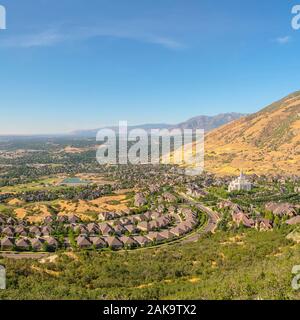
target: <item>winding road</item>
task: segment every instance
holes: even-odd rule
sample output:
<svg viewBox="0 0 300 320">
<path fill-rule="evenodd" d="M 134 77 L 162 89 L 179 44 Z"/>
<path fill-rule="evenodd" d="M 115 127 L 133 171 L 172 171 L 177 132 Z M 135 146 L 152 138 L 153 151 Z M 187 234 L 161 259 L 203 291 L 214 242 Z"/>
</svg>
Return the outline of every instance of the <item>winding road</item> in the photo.
<svg viewBox="0 0 300 320">
<path fill-rule="evenodd" d="M 189 236 L 185 237 L 182 242 L 183 243 L 193 242 L 198 241 L 200 237 L 204 234 L 209 233 L 214 233 L 217 227 L 218 222 L 220 218 L 218 213 L 209 208 L 205 206 L 201 203 L 197 202 L 192 198 L 185 194 L 181 193 L 180 194 L 187 204 L 188 203 L 196 207 L 200 210 L 206 213 L 208 217 L 208 221 L 204 227 L 200 230 L 199 231 L 194 233 Z"/>
</svg>

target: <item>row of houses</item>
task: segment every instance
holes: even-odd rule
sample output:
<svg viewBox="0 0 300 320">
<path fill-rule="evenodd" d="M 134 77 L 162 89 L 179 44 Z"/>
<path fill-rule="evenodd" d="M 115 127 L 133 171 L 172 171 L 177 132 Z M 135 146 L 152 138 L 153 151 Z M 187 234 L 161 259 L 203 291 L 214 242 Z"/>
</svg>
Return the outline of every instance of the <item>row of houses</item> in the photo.
<svg viewBox="0 0 300 320">
<path fill-rule="evenodd" d="M 85 235 L 80 235 L 76 240 L 78 247 L 82 249 L 88 249 L 94 247 L 98 249 L 104 248 L 108 247 L 115 250 L 126 248 L 131 249 L 129 248 L 141 247 L 169 241 L 174 239 L 183 235 L 185 233 L 179 232 L 176 228 L 172 228 L 172 229 L 159 232 L 152 231 L 147 234 L 143 235 L 126 236 L 124 235 L 119 237 L 115 236 L 101 237 L 89 237 Z M 181 230 L 181 228 L 178 229 Z"/>
<path fill-rule="evenodd" d="M 11 237 L 16 236 L 48 236 L 52 234 L 54 230 L 51 226 L 41 226 L 43 227 L 35 226 L 31 226 L 29 227 L 21 225 L 16 225 L 18 226 L 11 226 L 1 227 L 0 225 L 0 234 L 3 236 L 7 236 Z"/>
<path fill-rule="evenodd" d="M 182 226 L 178 226 L 175 228 L 158 232 L 150 232 L 145 235 L 126 236 L 124 235 L 119 237 L 117 236 L 93 236 L 81 235 L 76 238 L 77 247 L 81 249 L 89 249 L 94 248 L 98 249 L 109 248 L 116 250 L 127 248 L 143 247 L 148 245 L 160 243 L 165 241 L 169 241 L 186 233 L 187 229 Z M 16 238 L 7 236 L 1 239 L 1 250 L 16 250 L 27 251 L 31 250 L 40 251 L 45 250 L 45 246 L 55 249 L 59 247 L 66 249 L 71 247 L 71 244 L 68 238 L 65 238 L 64 243 L 60 246 L 58 241 L 53 237 L 40 237 L 32 238 L 24 237 Z"/>
<path fill-rule="evenodd" d="M 297 209 L 299 209 L 299 206 L 296 206 L 289 203 L 280 203 L 270 202 L 265 205 L 265 209 L 271 212 L 275 215 L 280 217 L 285 216 L 293 217 L 297 215 Z"/>
<path fill-rule="evenodd" d="M 163 202 L 170 203 L 175 203 L 179 200 L 178 199 L 175 195 L 170 192 L 164 192 L 159 196 L 157 198 L 157 202 L 160 204 L 165 203 Z M 147 199 L 147 195 L 143 193 L 137 193 L 134 198 L 134 206 L 136 207 L 140 207 L 144 206 L 148 203 Z M 156 187 L 155 189 L 157 190 Z"/>
<path fill-rule="evenodd" d="M 74 214 L 70 215 L 66 215 L 48 216 L 44 218 L 42 225 L 33 225 L 25 220 L 20 220 L 0 215 L 0 228 L 1 250 L 8 250 L 14 249 L 21 250 L 40 250 L 45 249 L 45 246 L 54 249 L 71 247 L 69 238 L 65 237 L 70 230 L 73 230 L 75 234 L 79 235 L 76 239 L 77 246 L 80 248 L 92 248 L 90 247 L 103 248 L 108 247 L 116 249 L 146 245 L 164 241 L 168 241 L 186 234 L 192 231 L 196 226 L 198 222 L 197 214 L 192 212 L 189 208 L 181 208 L 177 206 L 168 206 L 160 205 L 153 210 L 140 214 L 130 214 L 130 211 L 119 213 L 106 212 L 100 213 L 97 222 L 83 223 L 79 217 Z M 174 196 L 170 193 L 164 193 L 164 200 L 171 202 L 175 201 Z M 56 238 L 59 233 L 60 243 Z M 62 244 L 61 239 L 65 239 Z"/>
<path fill-rule="evenodd" d="M 156 220 L 151 220 L 150 222 L 144 221 L 137 223 L 130 223 L 124 224 L 120 222 L 110 223 L 102 222 L 104 223 L 96 223 L 94 222 L 86 224 L 78 224 L 76 223 L 63 225 L 67 229 L 71 229 L 77 233 L 93 235 L 94 234 L 110 235 L 117 234 L 119 235 L 127 233 L 133 234 L 135 233 L 146 232 L 163 229 L 169 226 L 172 221 L 171 217 L 165 216 L 166 217 L 161 217 Z M 12 226 L 0 226 L 0 235 L 12 237 L 17 236 L 29 236 L 33 237 L 38 236 L 48 236 L 54 233 L 55 229 L 51 225 L 37 226 L 27 226 L 19 225 L 15 226 L 11 225 Z"/>
<path fill-rule="evenodd" d="M 96 249 L 109 247 L 113 249 L 117 249 L 148 245 L 165 241 L 169 241 L 175 238 L 180 237 L 192 231 L 196 226 L 198 222 L 197 215 L 187 208 L 181 212 L 185 215 L 185 220 L 171 228 L 158 231 L 154 231 L 150 228 L 156 228 L 159 226 L 156 224 L 151 227 L 148 222 L 142 222 L 136 225 L 129 225 L 122 226 L 124 230 L 117 229 L 121 225 L 116 225 L 112 226 L 107 223 L 90 223 L 87 225 L 73 224 L 74 231 L 78 231 L 81 235 L 76 238 L 78 248 L 88 248 L 95 247 Z M 49 226 L 32 226 L 28 228 L 21 226 L 9 226 L 0 230 L 4 237 L 1 240 L 1 250 L 11 250 L 15 249 L 22 250 L 42 250 L 46 246 L 56 250 L 59 246 L 58 241 L 51 234 L 54 230 Z M 167 227 L 171 221 L 171 217 L 162 217 L 161 223 L 164 223 L 158 227 Z M 70 240 L 66 237 L 60 247 L 67 248 L 71 247 Z M 122 234 L 125 229 L 131 233 L 142 231 L 148 232 L 144 234 L 136 234 L 129 236 Z M 100 233 L 103 236 L 95 235 Z M 131 226 L 133 230 L 128 227 Z"/>
<path fill-rule="evenodd" d="M 7 217 L 4 215 L 0 215 L 0 226 L 7 225 L 13 225 L 19 222 L 18 221 L 18 220 L 11 217 Z M 25 224 L 26 223 L 25 221 L 21 222 Z"/>
<path fill-rule="evenodd" d="M 249 217 L 249 215 L 241 211 L 237 212 L 232 212 L 231 214 L 233 222 L 239 226 L 243 225 L 244 227 L 251 228 L 255 228 L 261 231 L 267 231 L 272 229 L 273 227 L 272 223 L 270 220 L 259 217 L 256 219 Z"/>
<path fill-rule="evenodd" d="M 114 212 L 103 212 L 99 213 L 98 217 L 98 221 L 100 222 L 116 220 L 120 220 L 122 223 L 129 222 L 133 223 L 143 221 L 148 221 L 156 219 L 163 216 L 164 207 L 163 210 L 151 211 L 146 212 L 141 214 L 130 215 L 130 211 Z M 51 224 L 57 221 L 59 223 L 78 223 L 82 222 L 80 218 L 75 215 L 58 215 L 57 217 L 50 216 L 44 217 L 44 224 Z"/>
<path fill-rule="evenodd" d="M 22 250 L 34 250 L 39 251 L 44 250 L 46 246 L 51 248 L 54 250 L 58 248 L 59 244 L 57 240 L 53 237 L 48 236 L 50 237 L 41 237 L 31 238 L 23 237 L 19 238 L 9 237 L 5 237 L 1 239 L 1 250 L 15 250 L 13 249 Z M 68 243 L 68 239 L 66 239 L 65 243 Z"/>
</svg>

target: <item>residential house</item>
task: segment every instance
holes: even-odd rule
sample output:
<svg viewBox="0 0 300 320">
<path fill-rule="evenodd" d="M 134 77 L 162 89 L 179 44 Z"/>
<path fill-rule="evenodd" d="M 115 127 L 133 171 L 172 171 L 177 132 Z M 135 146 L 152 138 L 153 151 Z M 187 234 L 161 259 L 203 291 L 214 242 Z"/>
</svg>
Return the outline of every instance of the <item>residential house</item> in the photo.
<svg viewBox="0 0 300 320">
<path fill-rule="evenodd" d="M 89 234 L 98 234 L 99 232 L 99 226 L 95 223 L 91 223 L 87 224 L 86 228 Z"/>
<path fill-rule="evenodd" d="M 143 247 L 146 246 L 146 245 L 151 243 L 151 240 L 143 236 L 134 236 L 133 238 L 138 244 L 139 245 Z"/>
<path fill-rule="evenodd" d="M 103 223 L 99 224 L 99 229 L 102 235 L 107 236 L 112 235 L 114 232 L 113 228 L 110 225 L 106 223 Z"/>
<path fill-rule="evenodd" d="M 15 231 L 14 227 L 10 226 L 6 226 L 8 227 L 4 227 L 2 230 L 2 234 L 3 234 L 9 237 L 13 237 L 15 233 Z"/>
<path fill-rule="evenodd" d="M 68 221 L 68 217 L 64 215 L 58 215 L 57 218 L 57 222 L 60 223 L 66 223 Z"/>
<path fill-rule="evenodd" d="M 163 241 L 166 239 L 158 232 L 150 232 L 145 236 L 150 240 L 152 241 L 150 242 L 157 242 L 155 243 Z"/>
<path fill-rule="evenodd" d="M 160 227 L 160 225 L 158 221 L 154 220 L 153 220 L 151 221 L 150 221 L 148 225 L 149 225 L 149 230 L 153 230 L 161 228 Z"/>
<path fill-rule="evenodd" d="M 99 213 L 98 218 L 99 221 L 103 221 L 112 220 L 114 217 L 113 213 L 109 212 L 101 212 L 103 213 Z"/>
<path fill-rule="evenodd" d="M 113 226 L 113 228 L 116 234 L 120 235 L 126 232 L 126 230 L 122 224 L 117 224 Z"/>
<path fill-rule="evenodd" d="M 4 217 L 0 216 L 0 225 L 5 225 L 6 223 L 6 219 Z"/>
<path fill-rule="evenodd" d="M 164 230 L 160 232 L 159 231 L 159 235 L 164 238 L 164 239 L 169 240 L 175 237 L 175 236 L 174 234 L 169 231 L 171 230 Z"/>
<path fill-rule="evenodd" d="M 253 219 L 249 218 L 249 216 L 243 212 L 240 212 L 236 213 L 232 213 L 232 218 L 234 223 L 235 222 L 239 227 L 241 224 L 248 228 L 251 228 L 255 226 L 255 221 Z"/>
<path fill-rule="evenodd" d="M 174 195 L 168 192 L 167 192 L 162 195 L 165 201 L 169 203 L 172 203 L 177 202 L 177 197 Z"/>
<path fill-rule="evenodd" d="M 139 223 L 138 222 L 137 229 L 138 229 L 142 231 L 143 231 L 147 232 L 151 230 L 151 228 L 149 222 L 144 221 Z"/>
<path fill-rule="evenodd" d="M 196 185 L 192 185 L 187 188 L 187 194 L 193 197 L 197 198 L 202 197 L 207 195 L 208 193 L 200 188 L 200 187 Z"/>
<path fill-rule="evenodd" d="M 51 216 L 47 216 L 43 219 L 43 223 L 46 224 L 52 224 L 54 222 L 54 218 Z"/>
<path fill-rule="evenodd" d="M 100 249 L 107 247 L 107 245 L 105 241 L 100 237 L 90 237 L 90 240 L 95 248 Z"/>
<path fill-rule="evenodd" d="M 86 226 L 82 224 L 80 224 L 73 226 L 74 233 L 75 232 L 79 232 L 81 234 L 88 234 L 89 232 Z"/>
<path fill-rule="evenodd" d="M 291 225 L 293 225 L 300 224 L 300 216 L 298 216 L 300 215 L 296 216 L 286 221 L 286 224 Z"/>
<path fill-rule="evenodd" d="M 50 236 L 54 231 L 54 229 L 52 227 L 48 226 L 44 226 L 41 228 L 41 232 L 43 236 Z"/>
<path fill-rule="evenodd" d="M 177 237 L 183 236 L 186 232 L 185 229 L 179 226 L 177 226 L 175 227 L 170 229 L 170 232 L 174 234 Z"/>
<path fill-rule="evenodd" d="M 59 245 L 57 240 L 54 237 L 50 236 L 47 236 L 43 237 L 43 238 L 48 246 L 53 249 L 54 249 L 58 248 L 58 244 Z"/>
<path fill-rule="evenodd" d="M 125 236 L 120 237 L 119 239 L 123 244 L 125 248 L 132 248 L 136 246 L 137 246 L 137 242 L 133 239 L 131 237 Z"/>
<path fill-rule="evenodd" d="M 166 208 L 165 207 L 163 204 L 161 204 L 157 207 L 156 211 L 158 211 L 160 213 L 164 213 Z"/>
<path fill-rule="evenodd" d="M 122 249 L 123 247 L 123 243 L 116 237 L 109 236 L 111 237 L 106 237 L 105 240 L 108 245 L 110 248 L 115 250 Z"/>
<path fill-rule="evenodd" d="M 148 220 L 146 216 L 143 214 L 140 214 L 132 216 L 134 222 L 139 222 L 146 221 Z"/>
<path fill-rule="evenodd" d="M 15 241 L 14 238 L 10 237 L 5 237 L 1 239 L 1 250 L 13 250 L 15 245 Z"/>
<path fill-rule="evenodd" d="M 43 238 L 32 238 L 34 239 L 30 239 L 31 245 L 32 248 L 37 251 L 41 251 L 43 248 L 45 241 Z"/>
<path fill-rule="evenodd" d="M 29 229 L 29 234 L 35 236 L 40 236 L 42 235 L 41 228 L 37 226 L 31 226 Z"/>
<path fill-rule="evenodd" d="M 75 215 L 71 215 L 69 216 L 68 217 L 68 222 L 71 223 L 78 223 L 80 221 L 79 217 L 78 217 Z"/>
<path fill-rule="evenodd" d="M 142 193 L 138 193 L 135 195 L 134 202 L 134 206 L 137 207 L 141 207 L 147 204 L 147 200 L 143 194 Z"/>
<path fill-rule="evenodd" d="M 93 245 L 89 238 L 86 236 L 81 235 L 77 237 L 76 242 L 77 242 L 77 246 L 82 249 L 86 249 L 91 248 L 92 244 Z"/>
<path fill-rule="evenodd" d="M 160 229 L 165 227 L 169 225 L 170 223 L 170 219 L 166 216 L 162 217 L 161 217 L 156 220 L 157 228 L 161 228 Z"/>
<path fill-rule="evenodd" d="M 28 234 L 28 233 L 27 229 L 23 226 L 16 226 L 15 229 L 15 234 L 21 236 L 27 236 Z"/>
<path fill-rule="evenodd" d="M 155 212 L 151 212 L 150 215 L 150 219 L 155 220 L 161 217 L 162 217 L 162 213 L 161 213 L 154 211 Z"/>
<path fill-rule="evenodd" d="M 149 211 L 143 214 L 143 215 L 145 219 L 145 221 L 150 221 L 152 218 L 153 220 L 152 216 L 152 212 Z"/>
<path fill-rule="evenodd" d="M 291 217 L 296 216 L 297 214 L 297 212 L 294 206 L 288 203 L 278 203 L 270 202 L 265 205 L 265 209 L 272 212 L 274 215 L 279 216 L 281 217 L 285 215 Z"/>
<path fill-rule="evenodd" d="M 132 234 L 132 233 L 136 233 L 137 231 L 137 229 L 135 225 L 131 224 L 126 224 L 128 225 L 124 225 L 125 233 L 126 231 L 128 232 Z"/>
<path fill-rule="evenodd" d="M 15 245 L 17 249 L 24 250 L 29 250 L 31 244 L 29 240 L 25 238 L 20 238 L 16 240 Z"/>
</svg>

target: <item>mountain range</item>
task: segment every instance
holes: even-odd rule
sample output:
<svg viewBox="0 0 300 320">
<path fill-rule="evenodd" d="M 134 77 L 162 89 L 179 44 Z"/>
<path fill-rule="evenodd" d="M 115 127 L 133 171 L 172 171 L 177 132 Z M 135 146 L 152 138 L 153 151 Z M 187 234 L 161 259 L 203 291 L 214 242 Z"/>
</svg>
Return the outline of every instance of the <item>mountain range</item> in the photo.
<svg viewBox="0 0 300 320">
<path fill-rule="evenodd" d="M 145 124 L 133 126 L 129 126 L 127 130 L 135 129 L 140 128 L 138 129 L 143 129 L 150 132 L 151 129 L 203 129 L 208 132 L 223 125 L 245 116 L 245 114 L 239 113 L 225 113 L 214 116 L 209 116 L 201 115 L 190 119 L 184 122 L 175 125 L 162 123 L 160 124 Z M 88 130 L 80 130 L 71 132 L 71 135 L 79 136 L 84 137 L 95 137 L 97 133 L 101 128 L 96 129 Z M 118 130 L 118 127 L 110 126 L 109 129 Z"/>
</svg>

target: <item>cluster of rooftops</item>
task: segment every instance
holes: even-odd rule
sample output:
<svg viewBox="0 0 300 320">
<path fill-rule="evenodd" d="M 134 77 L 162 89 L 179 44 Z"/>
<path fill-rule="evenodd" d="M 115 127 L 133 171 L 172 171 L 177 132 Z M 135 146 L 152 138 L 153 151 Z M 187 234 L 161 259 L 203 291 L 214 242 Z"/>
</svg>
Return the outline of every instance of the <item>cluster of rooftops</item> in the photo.
<svg viewBox="0 0 300 320">
<path fill-rule="evenodd" d="M 61 249 L 76 248 L 86 249 L 93 248 L 99 249 L 106 248 L 110 248 L 116 250 L 124 248 L 131 248 L 145 246 L 173 240 L 191 232 L 198 224 L 198 215 L 189 208 L 180 207 L 176 209 L 172 208 L 166 213 L 154 211 L 150 211 L 140 214 L 105 212 L 100 213 L 97 221 L 87 223 L 82 221 L 77 215 L 67 215 L 47 216 L 40 225 L 34 225 L 25 220 L 20 220 L 0 215 L 0 228 L 1 250 L 16 250 L 41 251 Z M 72 240 L 70 237 L 70 231 L 72 235 Z"/>
<path fill-rule="evenodd" d="M 271 220 L 264 218 L 260 216 L 256 216 L 255 218 L 251 217 L 251 214 L 243 211 L 243 209 L 238 205 L 228 200 L 225 200 L 218 204 L 219 209 L 227 208 L 230 209 L 232 220 L 238 226 L 242 225 L 248 228 L 255 228 L 262 231 L 271 230 L 273 227 L 273 223 Z M 293 225 L 300 224 L 300 217 L 297 212 L 300 207 L 299 205 L 294 205 L 287 203 L 283 203 L 267 202 L 264 207 L 266 211 L 271 212 L 275 216 L 282 217 L 286 217 L 285 223 L 289 225 Z"/>
</svg>

